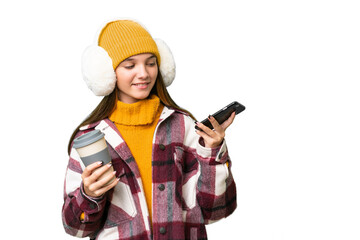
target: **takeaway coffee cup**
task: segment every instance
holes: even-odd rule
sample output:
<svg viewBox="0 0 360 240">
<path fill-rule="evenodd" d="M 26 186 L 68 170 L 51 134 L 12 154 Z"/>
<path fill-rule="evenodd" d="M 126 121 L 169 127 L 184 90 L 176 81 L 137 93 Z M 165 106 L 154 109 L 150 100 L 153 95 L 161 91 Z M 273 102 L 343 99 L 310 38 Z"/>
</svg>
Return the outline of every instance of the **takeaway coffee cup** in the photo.
<svg viewBox="0 0 360 240">
<path fill-rule="evenodd" d="M 105 165 L 111 162 L 111 158 L 109 152 L 103 133 L 98 130 L 94 130 L 89 132 L 74 139 L 73 147 L 77 150 L 83 163 L 84 163 L 85 167 L 93 163 L 100 161 Z M 107 175 L 112 173 L 114 170 L 112 166 L 111 166 L 108 171 L 103 174 L 98 180 L 102 179 Z M 106 183 L 109 184 L 113 179 Z"/>
</svg>

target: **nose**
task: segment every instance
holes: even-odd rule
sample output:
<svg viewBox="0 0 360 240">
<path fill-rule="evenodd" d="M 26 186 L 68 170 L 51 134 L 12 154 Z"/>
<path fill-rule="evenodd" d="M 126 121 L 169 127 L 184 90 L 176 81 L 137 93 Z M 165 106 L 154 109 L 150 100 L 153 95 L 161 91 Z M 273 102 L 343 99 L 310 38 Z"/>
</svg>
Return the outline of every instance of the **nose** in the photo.
<svg viewBox="0 0 360 240">
<path fill-rule="evenodd" d="M 139 64 L 138 77 L 140 79 L 147 79 L 149 77 L 149 73 L 148 72 L 145 64 Z"/>
</svg>

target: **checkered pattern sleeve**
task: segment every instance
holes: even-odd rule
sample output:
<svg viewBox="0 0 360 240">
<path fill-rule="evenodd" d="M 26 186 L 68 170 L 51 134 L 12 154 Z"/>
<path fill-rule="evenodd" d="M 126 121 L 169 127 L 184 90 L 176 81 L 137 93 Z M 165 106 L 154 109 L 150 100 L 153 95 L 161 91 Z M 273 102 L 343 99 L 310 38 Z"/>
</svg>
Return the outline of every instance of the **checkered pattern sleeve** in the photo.
<svg viewBox="0 0 360 240">
<path fill-rule="evenodd" d="M 199 144 L 198 151 L 198 160 L 200 164 L 200 174 L 198 184 L 197 198 L 200 206 L 201 206 L 205 223 L 212 223 L 230 215 L 236 209 L 236 187 L 231 171 L 231 162 L 228 153 L 225 141 L 223 143 L 220 147 L 210 150 L 206 149 Z"/>
<path fill-rule="evenodd" d="M 78 237 L 83 237 L 90 236 L 98 231 L 103 223 L 102 222 L 102 218 L 106 202 L 106 198 L 91 198 L 85 195 L 82 186 L 82 181 L 81 177 L 83 166 L 77 153 L 76 150 L 72 149 L 66 173 L 64 188 L 64 202 L 62 212 L 62 218 L 65 231 L 69 234 Z M 81 217 L 82 213 L 84 217 Z"/>
<path fill-rule="evenodd" d="M 199 175 L 197 183 L 197 188 L 196 195 L 197 201 L 201 209 L 204 220 L 206 224 L 214 222 L 230 215 L 235 210 L 237 205 L 236 200 L 236 186 L 231 171 L 231 163 L 225 139 L 219 147 L 213 149 L 204 147 L 203 139 L 198 137 L 196 133 L 193 134 L 194 125 L 188 122 L 186 125 L 191 125 L 191 130 L 188 130 L 187 138 L 193 138 L 193 140 L 186 140 L 193 146 L 199 165 Z"/>
</svg>

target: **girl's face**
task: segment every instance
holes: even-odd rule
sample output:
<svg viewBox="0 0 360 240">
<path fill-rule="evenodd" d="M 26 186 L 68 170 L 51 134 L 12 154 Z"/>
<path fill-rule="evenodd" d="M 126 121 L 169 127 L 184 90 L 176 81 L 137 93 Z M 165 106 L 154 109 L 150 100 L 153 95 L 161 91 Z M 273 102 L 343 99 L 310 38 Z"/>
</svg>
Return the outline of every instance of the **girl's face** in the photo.
<svg viewBox="0 0 360 240">
<path fill-rule="evenodd" d="M 143 54 L 135 55 L 128 58 L 123 61 L 119 65 L 115 70 L 116 75 L 117 79 L 117 87 L 119 90 L 119 100 L 125 103 L 134 103 L 138 101 L 146 98 L 149 96 L 150 92 L 154 85 L 157 77 L 158 71 L 157 61 L 155 55 L 148 53 Z"/>
</svg>

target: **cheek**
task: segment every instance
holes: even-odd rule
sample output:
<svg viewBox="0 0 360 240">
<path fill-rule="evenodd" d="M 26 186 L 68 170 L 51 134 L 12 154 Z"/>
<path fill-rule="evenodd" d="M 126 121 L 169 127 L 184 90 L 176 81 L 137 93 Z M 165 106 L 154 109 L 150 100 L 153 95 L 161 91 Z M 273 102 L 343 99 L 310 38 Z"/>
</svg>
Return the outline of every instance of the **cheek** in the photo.
<svg viewBox="0 0 360 240">
<path fill-rule="evenodd" d="M 153 79 L 156 79 L 158 74 L 158 70 L 156 67 L 153 71 L 152 70 L 150 74 Z"/>
<path fill-rule="evenodd" d="M 117 84 L 118 86 L 129 83 L 129 81 L 130 83 L 132 79 L 132 75 L 131 72 L 126 72 L 118 71 L 117 73 L 116 71 Z"/>
</svg>

